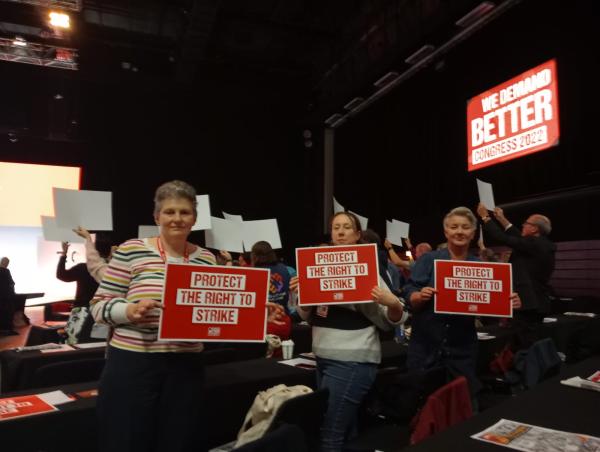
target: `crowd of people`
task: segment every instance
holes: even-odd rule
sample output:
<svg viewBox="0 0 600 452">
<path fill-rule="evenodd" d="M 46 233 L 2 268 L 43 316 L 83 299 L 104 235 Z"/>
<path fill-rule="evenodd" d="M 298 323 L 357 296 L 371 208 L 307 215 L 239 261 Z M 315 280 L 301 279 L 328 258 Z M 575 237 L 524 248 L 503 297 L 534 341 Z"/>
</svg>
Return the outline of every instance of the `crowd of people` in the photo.
<svg viewBox="0 0 600 452">
<path fill-rule="evenodd" d="M 446 241 L 434 250 L 426 241 L 415 246 L 406 238 L 406 257 L 372 230 L 363 231 L 357 217 L 349 212 L 337 212 L 330 220 L 330 246 L 376 243 L 378 251 L 379 284 L 371 288 L 372 303 L 312 306 L 295 306 L 299 280 L 295 270 L 281 262 L 268 242 L 258 241 L 249 252 L 235 257 L 224 249 L 214 253 L 187 240 L 197 216 L 196 194 L 193 187 L 183 181 L 170 181 L 157 188 L 154 199 L 154 219 L 160 230 L 158 237 L 128 240 L 116 248 L 99 238 L 95 244 L 88 230 L 79 227 L 74 231 L 85 239 L 86 263 L 65 269 L 68 242 L 63 244 L 55 275 L 62 281 L 77 281 L 77 288 L 67 335 L 68 343 L 89 340 L 93 323 L 106 325 L 108 333 L 107 361 L 99 384 L 98 413 L 100 449 L 104 451 L 194 450 L 199 429 L 203 381 L 202 342 L 159 341 L 158 332 L 166 263 L 177 263 L 235 265 L 268 268 L 271 276 L 268 297 L 268 333 L 288 339 L 293 321 L 311 324 L 313 352 L 316 358 L 318 388 L 328 388 L 329 396 L 321 432 L 321 451 L 340 451 L 348 438 L 355 432 L 359 406 L 374 383 L 381 356 L 380 332 L 410 324 L 411 330 L 407 359 L 408 369 L 447 368 L 449 377 L 466 376 L 474 402 L 480 386 L 475 371 L 477 339 L 474 316 L 434 313 L 434 261 L 439 259 L 464 261 L 499 260 L 499 254 L 486 248 L 480 238 L 478 254 L 470 251 L 480 223 L 488 238 L 511 249 L 509 260 L 513 267 L 514 290 L 509 299 L 516 313 L 514 321 L 527 345 L 534 339 L 532 326 L 540 322 L 549 309 L 549 279 L 553 270 L 555 247 L 548 237 L 551 230 L 550 219 L 540 214 L 533 214 L 524 222 L 520 231 L 507 220 L 501 208 L 489 212 L 481 203 L 476 210 L 480 221 L 470 209 L 461 206 L 450 210 L 441 223 Z M 7 267 L 8 259 L 0 261 L 0 334 L 12 330 L 7 307 L 14 296 L 14 282 Z"/>
</svg>

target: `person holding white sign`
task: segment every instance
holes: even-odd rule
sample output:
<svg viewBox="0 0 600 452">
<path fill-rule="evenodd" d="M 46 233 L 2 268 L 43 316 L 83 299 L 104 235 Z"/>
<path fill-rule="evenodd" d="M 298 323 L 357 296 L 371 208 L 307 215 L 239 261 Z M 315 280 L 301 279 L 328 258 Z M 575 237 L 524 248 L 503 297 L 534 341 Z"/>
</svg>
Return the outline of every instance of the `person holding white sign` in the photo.
<svg viewBox="0 0 600 452">
<path fill-rule="evenodd" d="M 503 245 L 509 246 L 512 250 L 509 262 L 512 264 L 515 286 L 522 298 L 524 308 L 515 317 L 514 321 L 524 348 L 528 347 L 539 338 L 534 325 L 542 323 L 543 319 L 550 311 L 551 306 L 550 297 L 551 290 L 549 282 L 554 270 L 556 246 L 550 239 L 549 235 L 552 229 L 550 218 L 540 214 L 531 214 L 523 224 L 520 231 L 504 216 L 504 212 L 500 207 L 496 207 L 493 212 L 494 222 L 490 216 L 486 207 L 480 203 L 477 211 L 482 220 L 484 230 L 489 237 Z"/>
<path fill-rule="evenodd" d="M 408 315 L 404 312 L 402 301 L 391 292 L 380 278 L 380 286 L 374 286 L 371 293 L 374 303 L 350 304 L 336 306 L 298 307 L 298 314 L 312 324 L 312 344 L 317 363 L 317 386 L 328 388 L 329 394 L 328 406 L 321 430 L 321 451 L 341 451 L 345 440 L 355 426 L 357 411 L 363 399 L 373 384 L 381 357 L 381 348 L 377 327 L 388 330 L 405 321 Z M 333 245 L 356 245 L 361 239 L 361 226 L 356 216 L 348 212 L 339 212 L 333 216 L 330 224 L 331 230 L 331 241 Z M 293 277 L 290 282 L 290 291 L 297 291 L 298 277 Z"/>
<path fill-rule="evenodd" d="M 154 217 L 159 229 L 159 236 L 146 239 L 131 239 L 119 246 L 107 268 L 99 288 L 90 304 L 95 321 L 114 327 L 107 352 L 107 360 L 100 382 L 97 406 L 99 422 L 98 434 L 101 451 L 140 451 L 160 450 L 179 451 L 198 450 L 200 420 L 199 415 L 204 373 L 201 355 L 203 344 L 198 342 L 165 342 L 157 339 L 166 263 L 216 264 L 212 253 L 186 241 L 197 218 L 195 189 L 181 180 L 162 184 L 156 191 Z"/>
<path fill-rule="evenodd" d="M 440 366 L 447 368 L 452 378 L 462 375 L 467 378 L 472 396 L 476 394 L 481 386 L 476 376 L 477 337 L 475 326 L 475 317 L 471 316 L 451 314 L 435 314 L 433 301 L 436 291 L 435 287 L 434 260 L 451 260 L 479 261 L 478 258 L 469 254 L 469 248 L 477 227 L 477 219 L 471 210 L 465 207 L 458 207 L 451 210 L 443 219 L 444 233 L 447 240 L 447 247 L 424 254 L 417 260 L 408 283 L 404 288 L 406 297 L 412 308 L 412 329 L 407 358 L 407 368 L 412 369 L 428 369 Z M 514 309 L 521 307 L 518 295 L 513 293 L 511 297 Z"/>
</svg>

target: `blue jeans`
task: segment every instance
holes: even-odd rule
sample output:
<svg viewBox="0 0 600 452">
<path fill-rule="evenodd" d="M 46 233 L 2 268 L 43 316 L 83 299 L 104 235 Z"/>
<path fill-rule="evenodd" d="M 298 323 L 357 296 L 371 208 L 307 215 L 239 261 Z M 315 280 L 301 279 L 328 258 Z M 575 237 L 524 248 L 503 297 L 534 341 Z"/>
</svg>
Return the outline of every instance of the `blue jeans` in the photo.
<svg viewBox="0 0 600 452">
<path fill-rule="evenodd" d="M 329 392 L 328 406 L 321 429 L 321 451 L 333 452 L 342 450 L 344 442 L 349 433 L 355 428 L 358 409 L 363 399 L 370 389 L 375 379 L 378 365 L 371 363 L 347 362 L 327 359 L 317 358 L 317 384 L 319 388 L 328 388 Z"/>
</svg>

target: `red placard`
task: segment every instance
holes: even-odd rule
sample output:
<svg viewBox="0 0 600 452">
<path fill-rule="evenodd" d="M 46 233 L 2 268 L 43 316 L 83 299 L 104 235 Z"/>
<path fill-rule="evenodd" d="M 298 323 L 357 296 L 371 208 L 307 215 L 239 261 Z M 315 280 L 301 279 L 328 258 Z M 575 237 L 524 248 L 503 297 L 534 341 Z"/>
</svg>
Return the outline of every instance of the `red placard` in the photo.
<svg viewBox="0 0 600 452">
<path fill-rule="evenodd" d="M 543 150 L 559 144 L 559 122 L 558 91 L 556 75 L 556 61 L 553 59 L 536 67 L 469 100 L 467 110 L 468 171 L 474 170 Z"/>
<path fill-rule="evenodd" d="M 373 302 L 371 292 L 374 286 L 379 286 L 377 249 L 375 244 L 325 247 L 296 248 L 296 259 L 299 282 L 298 293 L 298 304 L 304 306 L 330 304 L 361 303 Z"/>
<path fill-rule="evenodd" d="M 512 291 L 512 265 L 507 263 L 478 262 L 447 260 L 435 260 L 435 287 L 437 291 L 434 308 L 436 313 L 461 314 L 480 316 L 491 316 L 512 317 L 512 304 L 510 300 L 510 295 Z"/>
<path fill-rule="evenodd" d="M 25 396 L 5 398 L 0 399 L 0 421 L 26 416 L 35 415 L 54 411 L 58 411 L 56 407 L 46 402 L 37 396 L 35 395 L 29 395 Z"/>
<path fill-rule="evenodd" d="M 163 297 L 164 306 L 159 325 L 159 340 L 170 340 L 236 342 L 264 342 L 267 322 L 266 307 L 269 286 L 270 274 L 269 269 L 241 267 L 183 264 L 167 264 Z"/>
</svg>

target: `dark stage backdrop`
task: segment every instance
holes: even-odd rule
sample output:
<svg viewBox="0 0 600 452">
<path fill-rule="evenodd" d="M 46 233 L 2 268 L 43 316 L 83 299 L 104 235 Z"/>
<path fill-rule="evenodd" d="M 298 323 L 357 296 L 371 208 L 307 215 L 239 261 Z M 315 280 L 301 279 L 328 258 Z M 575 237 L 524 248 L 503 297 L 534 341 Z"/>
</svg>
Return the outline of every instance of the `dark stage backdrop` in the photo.
<svg viewBox="0 0 600 452">
<path fill-rule="evenodd" d="M 0 72 L 12 87 L 1 110 L 3 123 L 19 131 L 19 140 L 13 143 L 4 138 L 0 144 L 0 160 L 19 162 L 82 166 L 82 189 L 113 191 L 114 241 L 120 242 L 137 235 L 137 224 L 153 224 L 153 192 L 160 183 L 176 178 L 190 182 L 202 194 L 209 193 L 213 216 L 221 216 L 221 210 L 243 215 L 247 220 L 277 217 L 287 256 L 293 256 L 293 246 L 314 242 L 320 230 L 320 212 L 310 200 L 319 198 L 313 178 L 321 178 L 321 172 L 310 174 L 311 164 L 320 165 L 320 152 L 307 153 L 304 149 L 298 95 L 291 85 L 281 86 L 254 78 L 227 80 L 215 73 L 204 76 L 195 84 L 187 86 L 125 74 L 121 79 L 107 82 L 86 76 L 85 68 L 79 73 L 57 75 L 46 68 L 0 62 Z M 56 125 L 50 121 L 60 100 L 60 112 L 67 122 Z M 193 240 L 203 245 L 204 232 L 194 232 Z M 69 120 L 72 116 L 78 120 L 76 131 Z M 53 99 L 56 92 L 62 92 L 63 99 Z"/>
<path fill-rule="evenodd" d="M 497 205 L 507 204 L 506 216 L 519 226 L 531 212 L 543 212 L 555 222 L 553 236 L 556 241 L 600 238 L 600 216 L 597 211 L 600 199 L 600 162 L 598 148 L 598 110 L 597 77 L 599 65 L 598 5 L 591 1 L 564 2 L 560 1 L 530 0 L 525 1 L 454 49 L 443 61 L 441 68 L 429 67 L 399 87 L 384 100 L 371 107 L 336 130 L 335 196 L 346 207 L 370 218 L 370 225 L 384 235 L 386 218 L 410 222 L 413 242 L 426 240 L 435 244 L 444 241 L 441 223 L 443 216 L 449 209 L 459 205 L 475 208 L 478 199 L 475 178 L 493 183 Z M 532 155 L 468 173 L 466 149 L 466 103 L 468 99 L 551 58 L 557 58 L 561 137 L 559 146 Z"/>
<path fill-rule="evenodd" d="M 508 216 L 518 223 L 532 210 L 546 212 L 556 223 L 555 239 L 597 238 L 600 230 L 597 217 L 598 193 L 565 197 L 574 186 L 599 186 L 596 76 L 598 69 L 597 7 L 594 1 L 527 0 L 462 44 L 446 57 L 442 70 L 427 69 L 336 131 L 336 165 L 335 196 L 347 207 L 371 218 L 371 224 L 383 234 L 386 217 L 411 222 L 414 240 L 442 241 L 441 218 L 449 208 L 462 204 L 474 207 L 476 201 L 475 176 L 494 184 L 497 203 L 510 203 L 553 191 L 559 200 L 506 210 Z M 114 240 L 120 242 L 137 234 L 137 224 L 152 224 L 152 195 L 158 184 L 176 177 L 193 183 L 200 193 L 210 193 L 213 214 L 218 216 L 222 210 L 245 215 L 246 219 L 278 218 L 287 257 L 293 257 L 293 248 L 322 241 L 322 131 L 313 125 L 315 146 L 305 150 L 302 135 L 308 95 L 303 89 L 306 81 L 200 69 L 194 83 L 185 85 L 146 75 L 144 66 L 138 73 L 109 71 L 109 63 L 119 68 L 109 46 L 88 48 L 83 45 L 81 70 L 74 73 L 0 61 L 0 72 L 5 88 L 0 106 L 0 124 L 4 128 L 0 148 L 0 160 L 82 166 L 82 189 L 111 190 L 114 194 Z M 552 57 L 557 57 L 560 95 L 561 142 L 559 147 L 468 174 L 466 156 L 465 100 Z M 10 142 L 4 133 L 10 128 L 20 133 L 18 142 Z M 203 233 L 194 233 L 194 239 L 203 244 Z"/>
</svg>

